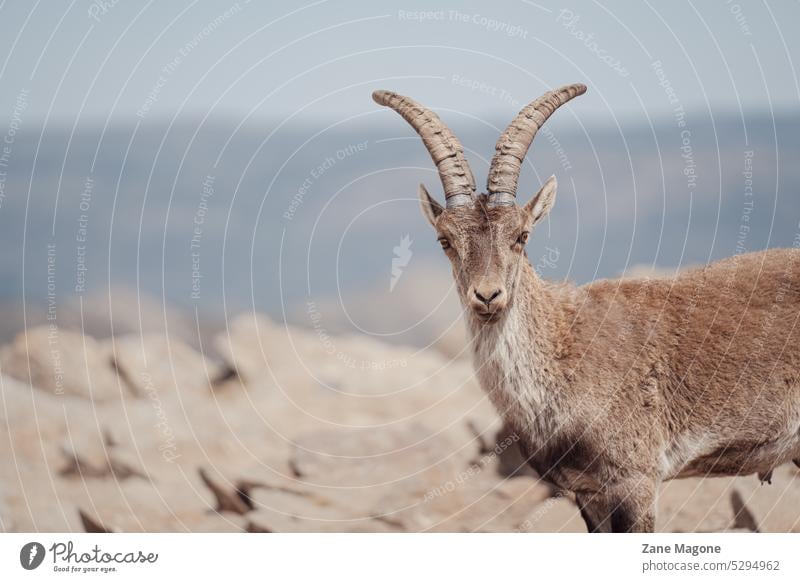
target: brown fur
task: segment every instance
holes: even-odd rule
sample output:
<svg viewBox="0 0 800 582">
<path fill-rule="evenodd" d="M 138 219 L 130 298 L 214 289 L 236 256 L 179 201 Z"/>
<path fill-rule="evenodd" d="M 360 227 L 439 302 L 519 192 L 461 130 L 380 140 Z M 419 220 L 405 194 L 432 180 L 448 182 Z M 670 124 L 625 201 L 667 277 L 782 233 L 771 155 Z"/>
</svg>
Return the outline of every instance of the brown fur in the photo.
<svg viewBox="0 0 800 582">
<path fill-rule="evenodd" d="M 536 471 L 559 486 L 574 491 L 590 531 L 654 531 L 654 498 L 660 481 L 695 475 L 769 475 L 773 467 L 800 457 L 800 249 L 777 249 L 737 256 L 666 279 L 602 280 L 580 287 L 541 280 L 528 261 L 520 237 L 549 211 L 555 196 L 555 179 L 551 179 L 534 199 L 524 206 L 485 207 L 486 197 L 478 197 L 474 206 L 444 210 L 421 190 L 422 208 L 446 246 L 462 303 L 466 309 L 479 381 L 505 420 L 519 433 L 526 454 Z M 499 290 L 498 298 L 487 304 L 480 297 Z"/>
</svg>

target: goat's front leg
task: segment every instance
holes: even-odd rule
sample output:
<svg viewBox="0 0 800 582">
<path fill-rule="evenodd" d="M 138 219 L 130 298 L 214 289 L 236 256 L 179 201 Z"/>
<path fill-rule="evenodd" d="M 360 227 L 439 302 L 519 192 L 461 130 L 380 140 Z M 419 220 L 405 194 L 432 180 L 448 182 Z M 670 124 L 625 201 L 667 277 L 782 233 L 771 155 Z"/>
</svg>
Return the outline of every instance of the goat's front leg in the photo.
<svg viewBox="0 0 800 582">
<path fill-rule="evenodd" d="M 653 532 L 655 528 L 655 497 L 656 485 L 655 480 L 645 477 L 639 479 L 630 479 L 608 485 L 599 492 L 593 493 L 581 493 L 576 496 L 578 505 L 589 532 L 597 533 L 610 532 Z"/>
</svg>

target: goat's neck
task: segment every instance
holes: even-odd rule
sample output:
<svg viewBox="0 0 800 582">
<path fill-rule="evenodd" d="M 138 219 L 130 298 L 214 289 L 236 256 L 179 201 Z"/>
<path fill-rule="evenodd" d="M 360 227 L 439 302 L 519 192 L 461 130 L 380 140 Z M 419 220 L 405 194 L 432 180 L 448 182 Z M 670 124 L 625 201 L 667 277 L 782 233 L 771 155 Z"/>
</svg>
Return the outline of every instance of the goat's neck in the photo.
<svg viewBox="0 0 800 582">
<path fill-rule="evenodd" d="M 555 416 L 544 412 L 557 406 L 558 382 L 556 357 L 558 348 L 558 305 L 546 282 L 540 279 L 527 261 L 519 273 L 510 301 L 499 321 L 492 324 L 486 324 L 470 313 L 467 317 L 472 341 L 476 372 L 481 385 L 503 418 L 519 431 L 530 431 L 533 438 L 553 428 L 546 425 Z"/>
</svg>

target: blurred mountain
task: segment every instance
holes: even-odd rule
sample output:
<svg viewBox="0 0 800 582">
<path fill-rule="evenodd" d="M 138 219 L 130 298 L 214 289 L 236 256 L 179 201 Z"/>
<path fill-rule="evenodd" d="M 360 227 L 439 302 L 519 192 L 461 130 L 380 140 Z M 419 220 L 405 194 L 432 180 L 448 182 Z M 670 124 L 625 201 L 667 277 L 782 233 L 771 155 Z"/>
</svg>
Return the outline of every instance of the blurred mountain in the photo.
<svg viewBox="0 0 800 582">
<path fill-rule="evenodd" d="M 240 310 L 255 310 L 326 332 L 357 330 L 399 343 L 418 344 L 446 332 L 460 311 L 452 293 L 444 301 L 450 269 L 418 207 L 415 190 L 421 181 L 437 194 L 440 186 L 428 155 L 411 129 L 388 110 L 369 123 L 343 120 L 327 126 L 299 126 L 286 119 L 252 125 L 229 119 L 167 121 L 151 118 L 128 124 L 62 126 L 29 124 L 15 138 L 0 200 L 0 240 L 6 250 L 0 261 L 0 299 L 7 305 L 28 305 L 24 318 L 63 317 L 83 297 L 85 309 L 104 309 L 93 297 L 109 297 L 125 287 L 135 294 L 117 301 L 131 316 L 141 296 L 151 296 L 159 305 L 173 305 L 189 315 L 180 323 L 191 327 L 194 317 L 221 322 Z M 696 113 L 637 124 L 583 127 L 568 112 L 554 117 L 540 133 L 522 174 L 520 199 L 527 199 L 552 172 L 559 178 L 559 199 L 549 220 L 540 227 L 530 243 L 530 258 L 544 277 L 582 282 L 622 273 L 635 265 L 672 269 L 768 246 L 791 246 L 800 222 L 800 117 Z M 482 185 L 498 131 L 508 120 L 453 119 L 443 114 L 465 145 L 478 182 Z M 435 325 L 434 333 L 417 334 L 423 325 Z M 385 317 L 390 310 L 404 317 Z"/>
</svg>

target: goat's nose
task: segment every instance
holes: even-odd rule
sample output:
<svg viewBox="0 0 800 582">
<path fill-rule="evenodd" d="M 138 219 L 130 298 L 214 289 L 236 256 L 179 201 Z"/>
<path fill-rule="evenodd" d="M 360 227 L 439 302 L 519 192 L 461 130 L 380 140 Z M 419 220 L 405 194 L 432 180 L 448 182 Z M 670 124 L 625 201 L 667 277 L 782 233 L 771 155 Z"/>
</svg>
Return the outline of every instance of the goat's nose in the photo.
<svg viewBox="0 0 800 582">
<path fill-rule="evenodd" d="M 474 289 L 474 293 L 477 299 L 483 303 L 488 307 L 493 300 L 498 297 L 502 294 L 502 289 L 498 288 L 490 291 L 484 290 L 479 291 L 478 289 Z"/>
</svg>

